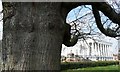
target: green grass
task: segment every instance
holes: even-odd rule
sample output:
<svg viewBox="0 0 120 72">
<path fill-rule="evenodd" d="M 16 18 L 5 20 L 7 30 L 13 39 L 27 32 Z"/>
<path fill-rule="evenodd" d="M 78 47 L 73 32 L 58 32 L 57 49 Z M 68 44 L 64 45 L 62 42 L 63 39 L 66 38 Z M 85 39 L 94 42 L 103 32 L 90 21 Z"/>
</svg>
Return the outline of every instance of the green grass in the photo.
<svg viewBox="0 0 120 72">
<path fill-rule="evenodd" d="M 81 70 L 118 70 L 118 66 L 116 65 L 111 65 L 113 66 L 109 66 L 97 67 L 93 67 L 85 68 L 81 68 Z"/>
<path fill-rule="evenodd" d="M 106 66 L 92 67 L 85 68 L 73 69 L 69 69 L 61 72 L 120 72 L 120 71 L 118 71 L 120 67 L 120 66 L 116 65 L 109 65 L 111 66 Z"/>
</svg>

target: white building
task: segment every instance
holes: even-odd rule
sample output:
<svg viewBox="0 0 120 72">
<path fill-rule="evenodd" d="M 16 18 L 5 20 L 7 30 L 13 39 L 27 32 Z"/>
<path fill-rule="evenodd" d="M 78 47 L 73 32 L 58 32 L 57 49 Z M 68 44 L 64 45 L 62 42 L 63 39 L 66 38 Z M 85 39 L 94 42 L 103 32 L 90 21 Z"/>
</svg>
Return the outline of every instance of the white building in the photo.
<svg viewBox="0 0 120 72">
<path fill-rule="evenodd" d="M 71 47 L 67 47 L 63 45 L 62 50 L 61 56 L 62 54 L 62 56 L 66 56 L 67 58 L 67 54 L 72 53 L 74 53 L 74 55 L 77 55 L 84 58 L 85 59 L 89 59 L 94 61 L 101 60 L 112 60 L 113 58 L 113 56 L 110 52 L 111 47 L 112 49 L 112 43 L 100 40 L 94 39 L 95 40 L 89 39 L 85 40 L 87 41 L 83 40 L 79 40 L 75 46 Z"/>
<path fill-rule="evenodd" d="M 119 37 L 118 44 L 118 58 L 120 61 L 120 39 Z"/>
</svg>

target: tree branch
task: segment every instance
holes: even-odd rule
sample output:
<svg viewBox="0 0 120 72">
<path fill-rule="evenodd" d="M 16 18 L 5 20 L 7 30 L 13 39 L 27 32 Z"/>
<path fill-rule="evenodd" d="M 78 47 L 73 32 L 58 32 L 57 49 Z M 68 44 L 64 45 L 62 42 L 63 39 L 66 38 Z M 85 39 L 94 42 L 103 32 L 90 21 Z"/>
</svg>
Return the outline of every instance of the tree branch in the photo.
<svg viewBox="0 0 120 72">
<path fill-rule="evenodd" d="M 62 10 L 62 14 L 64 19 L 65 20 L 68 13 L 68 12 L 74 8 L 78 7 L 76 6 L 85 5 L 92 5 L 93 9 L 93 13 L 96 21 L 97 26 L 100 30 L 101 32 L 107 36 L 114 37 L 120 36 L 120 35 L 117 35 L 117 34 L 114 30 L 110 29 L 105 29 L 102 24 L 101 21 L 100 16 L 98 10 L 99 10 L 105 15 L 113 22 L 119 25 L 120 27 L 120 15 L 116 13 L 114 9 L 108 4 L 105 2 L 99 2 L 95 3 L 89 2 L 67 2 L 65 3 L 66 2 L 62 3 L 62 8 L 61 6 Z"/>
<path fill-rule="evenodd" d="M 119 25 L 120 25 L 120 15 L 117 13 L 115 11 L 108 3 L 104 2 L 100 2 L 94 3 L 96 2 L 92 3 L 94 2 L 72 2 L 74 3 L 70 2 L 66 2 L 68 3 L 64 3 L 62 4 L 65 9 L 66 7 L 66 11 L 67 13 L 74 8 L 81 5 L 95 5 L 98 10 L 99 10 L 113 22 Z"/>
<path fill-rule="evenodd" d="M 93 5 L 99 10 L 106 16 L 113 22 L 119 25 L 120 25 L 120 15 L 116 13 L 114 9 L 112 9 L 110 5 L 104 2 L 105 3 L 97 3 Z"/>
<path fill-rule="evenodd" d="M 63 44 L 67 46 L 68 47 L 73 46 L 77 43 L 78 39 L 78 35 L 73 35 L 73 37 L 71 37 L 71 33 L 70 32 L 71 30 L 71 26 L 70 25 L 66 23 L 64 26 L 65 26 L 65 30 L 63 40 Z"/>
<path fill-rule="evenodd" d="M 117 35 L 113 30 L 109 29 L 105 29 L 102 24 L 101 21 L 100 15 L 98 10 L 97 10 L 96 6 L 93 5 L 92 7 L 94 16 L 96 21 L 97 26 L 101 32 L 107 36 L 113 37 L 117 37 L 120 36 L 120 35 Z"/>
</svg>

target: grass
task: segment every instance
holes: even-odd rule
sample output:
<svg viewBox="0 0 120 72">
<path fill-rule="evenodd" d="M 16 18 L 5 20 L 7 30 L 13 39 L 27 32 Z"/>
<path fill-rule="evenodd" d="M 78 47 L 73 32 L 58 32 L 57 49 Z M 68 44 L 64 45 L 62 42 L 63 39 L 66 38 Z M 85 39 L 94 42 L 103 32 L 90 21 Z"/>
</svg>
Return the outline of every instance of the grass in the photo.
<svg viewBox="0 0 120 72">
<path fill-rule="evenodd" d="M 79 68 L 79 69 L 68 69 L 69 70 L 61 71 L 61 72 L 120 72 L 120 69 L 119 69 L 120 68 L 120 66 L 117 65 L 110 65 L 110 66 L 88 67 L 88 68 Z M 119 71 L 118 71 L 119 70 Z"/>
</svg>

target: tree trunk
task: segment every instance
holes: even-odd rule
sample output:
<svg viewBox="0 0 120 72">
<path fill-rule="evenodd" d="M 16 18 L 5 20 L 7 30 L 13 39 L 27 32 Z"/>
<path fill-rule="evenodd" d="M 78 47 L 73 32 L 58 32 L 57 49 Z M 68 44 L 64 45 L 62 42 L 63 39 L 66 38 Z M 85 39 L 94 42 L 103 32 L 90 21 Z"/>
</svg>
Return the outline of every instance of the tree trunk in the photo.
<svg viewBox="0 0 120 72">
<path fill-rule="evenodd" d="M 10 3 L 3 3 L 4 7 L 4 9 L 7 9 L 5 13 L 4 11 L 4 17 L 3 34 L 3 47 L 2 51 L 3 55 L 3 69 L 6 70 L 60 70 L 60 64 L 61 50 L 63 39 L 63 21 L 60 13 L 61 3 Z"/>
</svg>

